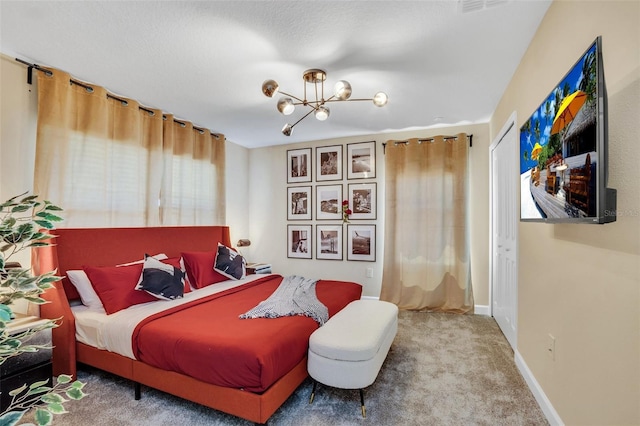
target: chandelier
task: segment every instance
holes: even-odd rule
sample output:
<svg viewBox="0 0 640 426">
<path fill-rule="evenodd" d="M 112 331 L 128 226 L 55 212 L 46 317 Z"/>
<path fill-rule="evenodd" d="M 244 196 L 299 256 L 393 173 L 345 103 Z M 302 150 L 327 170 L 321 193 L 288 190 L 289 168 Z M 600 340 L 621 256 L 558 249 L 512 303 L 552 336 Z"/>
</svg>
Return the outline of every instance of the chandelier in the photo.
<svg viewBox="0 0 640 426">
<path fill-rule="evenodd" d="M 284 96 L 280 98 L 277 104 L 277 109 L 284 115 L 289 115 L 293 113 L 296 105 L 303 105 L 310 108 L 308 112 L 293 124 L 287 123 L 282 129 L 282 133 L 287 136 L 290 136 L 294 127 L 313 112 L 317 120 L 324 121 L 330 116 L 330 110 L 325 105 L 326 103 L 348 101 L 373 101 L 374 105 L 381 107 L 387 104 L 388 96 L 383 92 L 379 92 L 375 94 L 373 98 L 361 99 L 350 99 L 352 92 L 350 82 L 343 80 L 338 81 L 335 86 L 335 93 L 325 100 L 324 95 L 324 83 L 326 79 L 326 71 L 319 69 L 309 69 L 303 72 L 304 92 L 303 99 L 279 90 L 278 82 L 270 79 L 263 82 L 262 89 L 263 94 L 268 97 L 272 97 L 278 92 Z M 312 100 L 307 98 L 307 92 L 308 85 L 312 86 L 310 92 L 314 96 Z"/>
</svg>

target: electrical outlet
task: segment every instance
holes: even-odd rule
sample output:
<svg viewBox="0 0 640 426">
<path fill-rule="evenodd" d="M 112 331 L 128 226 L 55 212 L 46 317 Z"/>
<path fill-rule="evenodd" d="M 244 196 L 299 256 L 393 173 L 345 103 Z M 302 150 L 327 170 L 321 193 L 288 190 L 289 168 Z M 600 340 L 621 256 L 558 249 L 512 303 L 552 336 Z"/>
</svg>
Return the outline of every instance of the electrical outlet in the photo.
<svg viewBox="0 0 640 426">
<path fill-rule="evenodd" d="M 551 334 L 548 334 L 547 351 L 548 354 L 551 359 L 555 361 L 555 345 L 556 341 L 555 337 Z"/>
<path fill-rule="evenodd" d="M 373 276 L 373 268 L 366 268 L 366 277 L 368 278 L 372 278 Z"/>
</svg>

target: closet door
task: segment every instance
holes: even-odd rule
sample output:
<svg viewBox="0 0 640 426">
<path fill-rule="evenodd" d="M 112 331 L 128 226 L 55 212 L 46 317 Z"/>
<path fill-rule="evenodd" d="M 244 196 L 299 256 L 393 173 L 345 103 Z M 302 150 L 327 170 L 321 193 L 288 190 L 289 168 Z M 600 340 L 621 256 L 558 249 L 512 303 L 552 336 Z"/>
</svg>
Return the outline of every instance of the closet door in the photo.
<svg viewBox="0 0 640 426">
<path fill-rule="evenodd" d="M 517 239 L 519 212 L 518 208 L 519 204 L 517 186 L 519 179 L 518 166 L 517 133 L 514 115 L 507 123 L 490 148 L 491 174 L 491 205 L 492 209 L 491 220 L 491 261 L 492 314 L 511 346 L 515 351 L 517 339 L 517 280 L 518 276 Z"/>
</svg>

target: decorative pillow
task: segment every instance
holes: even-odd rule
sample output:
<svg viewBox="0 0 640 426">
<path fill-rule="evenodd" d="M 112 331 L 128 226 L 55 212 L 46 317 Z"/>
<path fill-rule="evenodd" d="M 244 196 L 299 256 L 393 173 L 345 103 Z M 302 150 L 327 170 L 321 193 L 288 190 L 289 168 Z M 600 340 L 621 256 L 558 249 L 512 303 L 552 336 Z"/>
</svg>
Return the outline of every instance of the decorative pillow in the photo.
<svg viewBox="0 0 640 426">
<path fill-rule="evenodd" d="M 84 270 L 70 270 L 66 272 L 69 281 L 73 284 L 81 298 L 82 304 L 91 309 L 105 309 L 98 295 L 94 289 L 87 275 Z M 118 267 L 144 263 L 144 259 L 140 260 L 117 265 Z M 163 253 L 159 253 L 151 257 L 159 260 L 163 260 L 167 259 L 167 255 Z M 188 285 L 185 285 L 185 293 L 191 290 Z M 179 262 L 180 258 L 172 258 L 171 260 L 177 259 L 178 264 Z M 176 265 L 167 261 L 167 263 L 180 267 L 180 265 Z M 184 271 L 184 267 L 180 269 Z"/>
<path fill-rule="evenodd" d="M 242 255 L 218 242 L 218 247 L 214 265 L 214 269 L 221 274 L 231 279 L 237 280 L 246 277 L 246 261 Z"/>
<path fill-rule="evenodd" d="M 161 260 L 163 264 L 164 263 L 170 265 L 179 269 L 183 274 L 184 291 L 182 292 L 185 294 L 191 292 L 192 289 L 186 271 L 182 257 L 175 257 L 173 258 L 169 258 Z"/>
<path fill-rule="evenodd" d="M 82 266 L 90 280 L 93 287 L 100 299 L 107 314 L 111 314 L 134 305 L 158 300 L 146 292 L 136 291 L 135 288 L 142 272 L 143 264 L 134 264 L 136 265 L 124 266 L 100 267 Z"/>
<path fill-rule="evenodd" d="M 98 295 L 92 286 L 91 282 L 84 270 L 70 270 L 66 272 L 68 278 L 77 290 L 84 305 L 91 309 L 104 309 L 103 305 Z"/>
<path fill-rule="evenodd" d="M 146 256 L 138 283 L 134 289 L 144 291 L 161 300 L 171 300 L 183 297 L 184 289 L 184 274 L 179 268 L 160 261 L 150 256 Z"/>
<path fill-rule="evenodd" d="M 221 282 L 227 280 L 225 276 L 215 271 L 213 268 L 215 262 L 216 252 L 184 252 L 181 253 L 187 276 L 192 286 L 196 289 L 203 288 L 209 285 Z"/>
</svg>

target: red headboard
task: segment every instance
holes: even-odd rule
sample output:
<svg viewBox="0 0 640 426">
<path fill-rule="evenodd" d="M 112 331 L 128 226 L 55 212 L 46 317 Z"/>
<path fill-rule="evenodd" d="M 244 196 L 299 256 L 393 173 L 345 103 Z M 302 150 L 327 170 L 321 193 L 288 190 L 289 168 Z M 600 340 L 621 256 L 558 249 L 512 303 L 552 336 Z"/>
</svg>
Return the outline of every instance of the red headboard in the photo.
<svg viewBox="0 0 640 426">
<path fill-rule="evenodd" d="M 185 226 L 179 227 L 115 228 L 99 228 L 57 229 L 52 232 L 59 237 L 53 240 L 55 245 L 34 250 L 37 260 L 36 265 L 40 271 L 45 272 L 56 269 L 59 276 L 64 276 L 67 270 L 80 269 L 85 265 L 98 266 L 110 266 L 143 259 L 145 253 L 152 255 L 164 253 L 169 257 L 177 257 L 184 251 L 215 251 L 219 242 L 231 246 L 228 226 Z M 62 282 L 67 299 L 72 300 L 80 298 L 77 291 L 65 276 Z"/>
</svg>

